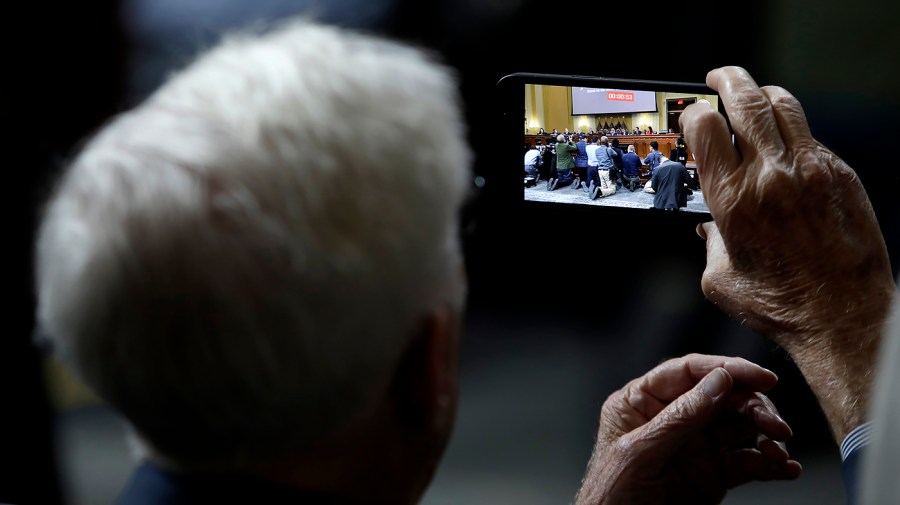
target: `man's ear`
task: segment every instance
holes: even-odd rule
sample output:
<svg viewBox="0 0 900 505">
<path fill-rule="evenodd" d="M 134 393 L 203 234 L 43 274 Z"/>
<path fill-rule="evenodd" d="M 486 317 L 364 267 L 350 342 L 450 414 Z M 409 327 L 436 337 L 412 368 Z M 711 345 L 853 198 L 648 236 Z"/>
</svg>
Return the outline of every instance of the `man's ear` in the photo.
<svg viewBox="0 0 900 505">
<path fill-rule="evenodd" d="M 452 427 L 458 395 L 459 365 L 459 345 L 461 318 L 459 311 L 443 305 L 423 319 L 401 358 L 391 389 L 399 419 L 414 431 L 434 431 L 449 432 Z"/>
</svg>

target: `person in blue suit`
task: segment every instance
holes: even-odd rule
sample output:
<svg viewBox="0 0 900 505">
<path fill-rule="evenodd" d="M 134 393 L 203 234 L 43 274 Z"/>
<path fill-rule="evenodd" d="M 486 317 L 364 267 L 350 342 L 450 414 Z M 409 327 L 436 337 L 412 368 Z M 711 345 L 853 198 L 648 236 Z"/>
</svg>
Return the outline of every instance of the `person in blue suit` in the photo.
<svg viewBox="0 0 900 505">
<path fill-rule="evenodd" d="M 635 149 L 633 145 L 629 145 L 625 154 L 622 158 L 623 170 L 623 185 L 629 189 L 632 192 L 640 188 L 640 173 L 642 166 L 641 158 L 635 153 Z"/>
</svg>

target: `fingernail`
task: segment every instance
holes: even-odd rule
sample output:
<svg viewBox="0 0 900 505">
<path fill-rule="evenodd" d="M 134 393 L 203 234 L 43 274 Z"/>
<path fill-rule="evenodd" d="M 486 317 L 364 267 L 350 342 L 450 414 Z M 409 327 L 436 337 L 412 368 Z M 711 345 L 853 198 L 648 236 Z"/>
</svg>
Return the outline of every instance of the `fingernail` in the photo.
<svg viewBox="0 0 900 505">
<path fill-rule="evenodd" d="M 707 235 L 702 223 L 701 223 L 699 224 L 698 224 L 695 230 L 697 234 L 701 239 L 706 240 L 707 240 Z"/>
<path fill-rule="evenodd" d="M 759 443 L 758 446 L 760 451 L 772 462 L 783 463 L 789 459 L 789 454 L 784 445 L 769 439 L 765 439 Z"/>
<path fill-rule="evenodd" d="M 778 376 L 772 371 L 764 367 L 752 362 L 744 361 L 746 363 L 765 373 L 774 377 L 776 382 L 778 381 Z M 726 361 L 723 365 L 723 369 L 724 368 L 731 373 L 737 365 L 737 364 L 730 361 Z M 729 371 L 729 368 L 732 368 L 732 371 Z"/>
<path fill-rule="evenodd" d="M 705 99 L 701 99 L 696 102 L 699 104 L 705 104 L 705 105 L 710 107 L 711 109 L 711 103 L 707 100 Z"/>
<path fill-rule="evenodd" d="M 769 422 L 773 422 L 784 425 L 788 432 L 788 439 L 793 435 L 792 431 L 790 427 L 781 417 L 774 414 L 768 410 L 758 406 L 753 408 L 754 414 L 759 418 L 765 418 L 769 420 Z"/>
<path fill-rule="evenodd" d="M 727 381 L 726 372 L 721 368 L 717 368 L 708 375 L 703 387 L 704 393 L 711 398 L 716 399 L 724 393 L 727 386 Z"/>
</svg>

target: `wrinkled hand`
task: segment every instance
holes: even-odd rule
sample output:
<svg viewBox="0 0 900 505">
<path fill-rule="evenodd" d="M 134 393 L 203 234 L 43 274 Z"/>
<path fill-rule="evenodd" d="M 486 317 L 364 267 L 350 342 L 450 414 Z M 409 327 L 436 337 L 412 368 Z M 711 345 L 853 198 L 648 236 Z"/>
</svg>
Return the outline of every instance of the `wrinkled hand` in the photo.
<svg viewBox="0 0 900 505">
<path fill-rule="evenodd" d="M 794 357 L 832 421 L 837 412 L 828 412 L 830 400 L 837 409 L 864 409 L 868 393 L 867 383 L 857 384 L 845 390 L 827 391 L 828 376 L 813 366 L 828 367 L 852 381 L 856 375 L 867 379 L 895 288 L 886 247 L 868 198 L 854 170 L 812 137 L 803 111 L 797 99 L 781 87 L 758 87 L 748 73 L 739 67 L 726 67 L 709 72 L 706 83 L 719 94 L 731 123 L 739 151 L 734 148 L 725 119 L 708 105 L 700 103 L 687 107 L 680 120 L 698 165 L 705 199 L 716 222 L 704 224 L 698 232 L 707 239 L 707 265 L 701 287 L 711 301 L 746 325 L 776 341 Z M 854 356 L 858 363 L 848 363 L 845 356 Z M 834 426 L 837 437 L 844 427 Z"/>
<path fill-rule="evenodd" d="M 796 479 L 802 470 L 798 462 L 789 460 L 783 442 L 792 435 L 790 428 L 779 416 L 772 402 L 760 393 L 771 389 L 777 381 L 775 374 L 743 359 L 693 354 L 682 358 L 667 361 L 611 395 L 603 405 L 597 443 L 576 504 L 720 504 L 728 489 L 753 480 Z"/>
<path fill-rule="evenodd" d="M 728 67 L 709 72 L 707 84 L 720 93 L 741 153 L 734 149 L 724 117 L 708 106 L 695 104 L 682 113 L 681 124 L 694 150 L 702 181 L 704 196 L 716 224 L 703 226 L 709 249 L 707 269 L 702 282 L 704 293 L 715 303 L 756 330 L 779 340 L 838 326 L 859 325 L 850 317 L 863 319 L 887 312 L 894 285 L 885 244 L 866 194 L 854 171 L 833 153 L 812 138 L 801 104 L 787 90 L 772 86 L 760 88 L 742 68 Z"/>
</svg>

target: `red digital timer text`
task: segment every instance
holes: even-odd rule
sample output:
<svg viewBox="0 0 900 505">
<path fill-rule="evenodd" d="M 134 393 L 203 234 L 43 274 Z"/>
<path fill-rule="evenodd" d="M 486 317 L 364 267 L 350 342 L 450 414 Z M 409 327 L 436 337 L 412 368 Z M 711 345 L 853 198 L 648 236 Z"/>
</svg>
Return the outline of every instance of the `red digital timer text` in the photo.
<svg viewBox="0 0 900 505">
<path fill-rule="evenodd" d="M 625 101 L 634 102 L 634 93 L 626 92 L 615 92 L 609 91 L 606 99 L 613 101 Z"/>
</svg>

